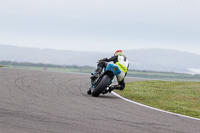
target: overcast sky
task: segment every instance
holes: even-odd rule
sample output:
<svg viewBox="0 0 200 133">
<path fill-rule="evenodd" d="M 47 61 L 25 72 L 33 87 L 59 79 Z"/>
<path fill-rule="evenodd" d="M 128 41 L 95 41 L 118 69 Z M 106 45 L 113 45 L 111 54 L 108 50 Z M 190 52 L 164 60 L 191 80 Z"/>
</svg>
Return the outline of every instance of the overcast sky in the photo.
<svg viewBox="0 0 200 133">
<path fill-rule="evenodd" d="M 190 52 L 200 54 L 200 0 L 0 0 L 0 44 L 41 48 L 45 48 L 71 50 L 92 51 L 99 51 L 112 52 L 118 49 L 126 50 L 129 49 L 152 48 L 164 48 Z"/>
</svg>

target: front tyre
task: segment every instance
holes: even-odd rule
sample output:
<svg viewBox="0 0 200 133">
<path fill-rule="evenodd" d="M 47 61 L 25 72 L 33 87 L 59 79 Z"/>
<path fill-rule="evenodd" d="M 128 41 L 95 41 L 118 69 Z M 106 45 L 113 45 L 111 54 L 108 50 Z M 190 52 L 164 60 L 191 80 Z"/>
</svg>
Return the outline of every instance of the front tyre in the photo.
<svg viewBox="0 0 200 133">
<path fill-rule="evenodd" d="M 93 93 L 92 91 L 92 96 L 97 97 L 100 95 L 103 90 L 105 90 L 105 88 L 109 85 L 110 81 L 110 77 L 108 75 L 104 75 L 102 79 L 99 84 L 95 87 Z"/>
</svg>

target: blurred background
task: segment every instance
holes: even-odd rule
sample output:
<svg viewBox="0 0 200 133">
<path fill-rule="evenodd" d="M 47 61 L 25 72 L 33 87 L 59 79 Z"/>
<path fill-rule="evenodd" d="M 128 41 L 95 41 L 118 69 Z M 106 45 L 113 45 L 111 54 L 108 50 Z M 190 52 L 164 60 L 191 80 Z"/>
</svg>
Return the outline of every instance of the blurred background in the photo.
<svg viewBox="0 0 200 133">
<path fill-rule="evenodd" d="M 0 0 L 0 61 L 9 61 L 39 63 L 46 63 L 58 65 L 68 65 L 87 66 L 96 67 L 96 61 L 102 58 L 112 56 L 117 49 L 122 49 L 130 62 L 130 69 L 137 70 L 176 72 L 196 74 L 200 74 L 200 15 L 200 0 L 163 0 L 161 1 L 155 0 L 83 0 L 34 0 Z"/>
</svg>

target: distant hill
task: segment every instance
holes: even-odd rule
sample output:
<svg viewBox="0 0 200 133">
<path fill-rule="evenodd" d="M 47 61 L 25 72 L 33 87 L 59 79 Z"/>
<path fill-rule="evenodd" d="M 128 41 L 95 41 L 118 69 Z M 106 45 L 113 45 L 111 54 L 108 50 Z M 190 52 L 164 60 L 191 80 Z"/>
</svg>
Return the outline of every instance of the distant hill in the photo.
<svg viewBox="0 0 200 133">
<path fill-rule="evenodd" d="M 126 51 L 126 54 L 129 58 L 130 62 L 132 62 L 134 66 L 133 67 L 137 69 L 146 70 L 164 71 L 181 72 L 188 72 L 188 68 L 195 68 L 200 69 L 200 55 L 196 54 L 186 53 L 188 52 L 182 52 L 174 50 L 158 49 L 143 49 L 139 50 L 132 50 Z"/>
<path fill-rule="evenodd" d="M 43 63 L 63 65 L 75 65 L 82 66 L 87 65 L 92 66 L 96 66 L 96 62 L 100 59 L 105 57 L 109 57 L 113 55 L 113 53 L 93 52 L 87 52 L 60 50 L 45 49 L 29 48 L 20 47 L 4 45 L 0 45 L 0 61 L 11 61 L 24 62 Z M 154 49 L 142 49 L 138 50 L 128 50 L 124 51 L 130 62 L 130 69 L 143 70 L 163 71 L 178 72 L 189 72 L 187 68 L 195 68 L 200 69 L 200 55 L 177 51 L 176 50 Z"/>
</svg>

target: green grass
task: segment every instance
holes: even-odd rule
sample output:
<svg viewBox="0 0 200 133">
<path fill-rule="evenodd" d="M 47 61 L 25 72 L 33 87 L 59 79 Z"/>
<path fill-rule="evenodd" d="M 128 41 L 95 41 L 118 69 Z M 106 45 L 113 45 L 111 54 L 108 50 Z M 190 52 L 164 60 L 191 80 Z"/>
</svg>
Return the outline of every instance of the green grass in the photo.
<svg viewBox="0 0 200 133">
<path fill-rule="evenodd" d="M 0 67 L 4 67 L 5 66 L 1 66 L 0 64 Z"/>
<path fill-rule="evenodd" d="M 126 83 L 126 88 L 122 91 L 115 91 L 119 94 L 129 99 L 157 108 L 176 113 L 193 117 L 200 118 L 200 82 L 191 82 L 171 81 L 138 81 L 136 82 Z"/>
<path fill-rule="evenodd" d="M 138 77 L 142 78 L 157 79 L 162 80 L 177 81 L 195 81 L 200 82 L 200 74 L 194 74 L 196 75 L 188 74 L 179 73 L 167 72 L 163 72 L 147 71 L 128 71 L 128 76 L 131 77 Z"/>
</svg>

